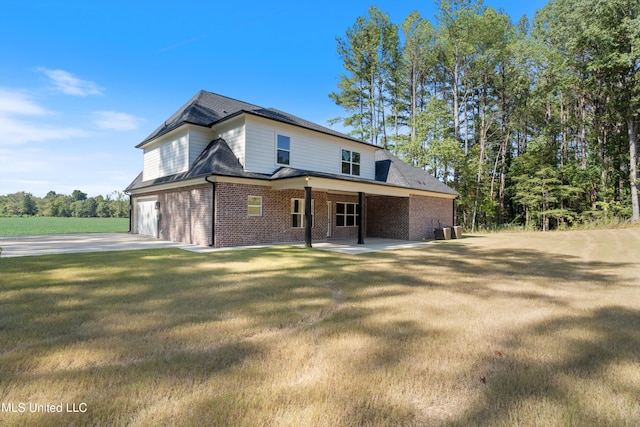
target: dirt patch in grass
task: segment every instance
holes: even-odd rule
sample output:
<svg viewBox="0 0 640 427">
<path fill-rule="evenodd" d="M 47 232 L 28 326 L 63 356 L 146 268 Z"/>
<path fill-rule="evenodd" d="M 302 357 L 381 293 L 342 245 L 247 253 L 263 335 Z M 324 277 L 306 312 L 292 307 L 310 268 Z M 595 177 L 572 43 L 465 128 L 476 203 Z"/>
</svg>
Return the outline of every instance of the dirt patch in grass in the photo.
<svg viewBox="0 0 640 427">
<path fill-rule="evenodd" d="M 196 254 L 177 250 L 162 250 L 0 259 L 0 402 L 4 404 L 0 419 L 2 425 L 298 425 L 640 425 L 640 228 L 548 233 L 510 233 L 475 236 L 414 249 L 350 256 L 300 248 L 276 248 Z M 30 412 L 28 404 L 84 404 L 85 412 Z M 13 412 L 21 402 L 28 410 Z"/>
</svg>

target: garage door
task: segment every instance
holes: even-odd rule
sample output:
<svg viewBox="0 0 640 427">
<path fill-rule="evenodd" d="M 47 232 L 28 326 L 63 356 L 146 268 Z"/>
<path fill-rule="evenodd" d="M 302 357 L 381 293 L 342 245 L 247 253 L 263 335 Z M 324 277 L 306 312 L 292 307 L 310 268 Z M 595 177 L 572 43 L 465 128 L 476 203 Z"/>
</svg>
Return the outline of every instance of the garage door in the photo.
<svg viewBox="0 0 640 427">
<path fill-rule="evenodd" d="M 136 209 L 136 231 L 138 234 L 151 236 L 153 237 L 157 237 L 157 212 L 155 208 L 156 204 L 156 199 L 146 199 L 137 202 Z"/>
</svg>

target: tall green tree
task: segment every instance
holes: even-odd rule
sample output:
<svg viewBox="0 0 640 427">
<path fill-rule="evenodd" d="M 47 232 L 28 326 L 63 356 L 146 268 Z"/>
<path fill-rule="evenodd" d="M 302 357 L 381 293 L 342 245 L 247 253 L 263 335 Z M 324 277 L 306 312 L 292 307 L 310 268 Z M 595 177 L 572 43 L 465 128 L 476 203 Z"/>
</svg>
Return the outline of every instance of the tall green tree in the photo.
<svg viewBox="0 0 640 427">
<path fill-rule="evenodd" d="M 351 114 L 341 121 L 360 138 L 385 145 L 392 141 L 397 155 L 448 182 L 460 192 L 456 221 L 472 229 L 510 223 L 522 223 L 546 229 L 599 215 L 599 210 L 607 209 L 606 217 L 614 213 L 638 222 L 638 130 L 640 119 L 640 0 L 552 0 L 530 21 L 525 17 L 514 23 L 503 13 L 484 6 L 480 0 L 439 0 L 434 25 L 413 11 L 397 28 L 378 8 L 369 8 L 369 15 L 359 18 L 337 45 L 347 71 L 341 78 L 339 92 L 330 95 Z M 403 46 L 398 43 L 398 27 L 402 31 Z"/>
<path fill-rule="evenodd" d="M 334 119 L 335 123 L 341 121 L 344 125 L 354 127 L 353 135 L 375 144 L 381 144 L 386 148 L 388 143 L 387 132 L 389 110 L 393 116 L 395 109 L 388 107 L 395 104 L 397 96 L 393 80 L 398 77 L 399 42 L 397 25 L 390 22 L 388 15 L 382 12 L 375 6 L 369 8 L 367 16 L 358 17 L 355 24 L 346 30 L 345 36 L 337 38 L 339 56 L 347 73 L 340 76 L 339 92 L 334 92 L 329 95 L 336 103 L 352 114 L 345 118 Z"/>
<path fill-rule="evenodd" d="M 404 84 L 403 96 L 404 106 L 403 111 L 406 118 L 406 124 L 409 128 L 409 138 L 405 143 L 412 147 L 416 147 L 420 144 L 417 133 L 419 113 L 426 107 L 427 99 L 434 94 L 429 92 L 429 81 L 434 78 L 436 61 L 435 30 L 432 24 L 420 16 L 419 12 L 415 11 L 406 17 L 401 26 L 405 42 L 403 49 L 403 62 Z M 416 150 L 414 148 L 407 151 Z"/>
</svg>

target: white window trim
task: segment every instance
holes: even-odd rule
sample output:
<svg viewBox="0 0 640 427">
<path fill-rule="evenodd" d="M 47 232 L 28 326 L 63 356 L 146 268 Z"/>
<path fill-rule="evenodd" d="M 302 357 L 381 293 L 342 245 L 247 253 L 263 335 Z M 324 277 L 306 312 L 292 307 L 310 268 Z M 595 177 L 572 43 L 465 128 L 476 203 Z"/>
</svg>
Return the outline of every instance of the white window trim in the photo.
<svg viewBox="0 0 640 427">
<path fill-rule="evenodd" d="M 361 176 L 361 168 L 362 154 L 361 152 L 352 150 L 351 148 L 341 147 L 340 154 L 340 170 L 341 174 L 346 175 L 357 176 Z M 344 161 L 343 156 L 342 158 L 343 151 L 349 152 L 349 162 Z M 347 173 L 342 170 L 343 163 L 349 163 L 349 172 Z M 353 162 L 353 155 L 355 152 L 360 158 L 360 162 L 357 163 Z M 360 170 L 358 174 L 353 174 L 353 165 L 358 165 Z"/>
<path fill-rule="evenodd" d="M 291 137 L 282 133 L 276 131 L 275 136 L 275 164 L 281 166 L 291 166 Z M 285 137 L 289 139 L 289 149 L 282 149 L 278 147 L 278 137 L 280 136 Z M 278 151 L 285 151 L 289 153 L 289 163 L 282 163 L 278 162 Z"/>
<path fill-rule="evenodd" d="M 359 204 L 352 202 L 336 202 L 336 227 L 343 228 L 354 227 L 358 227 L 360 219 Z M 354 205 L 354 214 L 347 214 L 347 205 Z M 354 217 L 354 225 L 347 225 L 347 217 Z M 338 205 L 344 204 L 344 213 L 338 213 Z M 344 218 L 343 225 L 339 225 L 338 217 Z"/>
<path fill-rule="evenodd" d="M 247 199 L 247 214 L 248 216 L 259 217 L 263 215 L 263 200 L 262 196 L 257 196 L 249 195 Z M 257 207 L 255 206 L 259 206 L 259 214 L 255 214 L 250 213 L 250 208 L 253 207 Z M 251 204 L 251 200 L 252 198 L 260 201 L 259 205 L 255 204 Z"/>
<path fill-rule="evenodd" d="M 304 229 L 306 225 L 306 218 L 304 210 L 305 203 L 305 199 L 293 198 L 291 200 L 291 214 L 290 218 L 291 220 L 293 215 L 297 215 L 301 217 L 299 224 L 302 224 L 298 227 L 294 227 L 292 223 L 291 228 L 298 229 Z M 315 219 L 314 215 L 315 209 L 315 204 L 313 198 L 311 201 L 312 229 L 315 227 Z M 295 207 L 294 201 L 299 201 L 298 205 L 303 210 L 300 212 L 294 212 L 294 205 Z"/>
</svg>

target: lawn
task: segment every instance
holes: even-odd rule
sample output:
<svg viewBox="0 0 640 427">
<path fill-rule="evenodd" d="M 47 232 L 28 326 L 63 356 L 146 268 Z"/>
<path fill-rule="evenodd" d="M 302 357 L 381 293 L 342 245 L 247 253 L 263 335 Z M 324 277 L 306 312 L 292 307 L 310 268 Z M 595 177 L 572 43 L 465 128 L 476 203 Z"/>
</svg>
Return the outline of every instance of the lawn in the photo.
<svg viewBox="0 0 640 427">
<path fill-rule="evenodd" d="M 63 234 L 80 233 L 103 232 L 126 232 L 129 228 L 129 218 L 83 218 L 67 217 L 63 218 L 59 217 L 0 217 L 0 236 L 13 235 L 48 234 Z"/>
<path fill-rule="evenodd" d="M 603 426 L 640 425 L 640 228 L 541 233 L 506 233 L 472 236 L 456 241 L 437 242 L 426 247 L 353 256 L 296 247 L 278 247 L 199 254 L 173 249 L 0 259 L 0 425 L 150 425 L 309 426 L 409 425 L 448 426 Z M 62 408 L 63 412 L 29 412 L 37 404 Z"/>
</svg>

